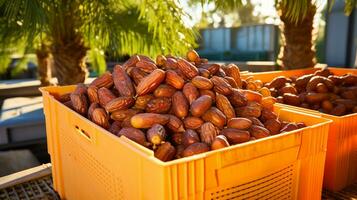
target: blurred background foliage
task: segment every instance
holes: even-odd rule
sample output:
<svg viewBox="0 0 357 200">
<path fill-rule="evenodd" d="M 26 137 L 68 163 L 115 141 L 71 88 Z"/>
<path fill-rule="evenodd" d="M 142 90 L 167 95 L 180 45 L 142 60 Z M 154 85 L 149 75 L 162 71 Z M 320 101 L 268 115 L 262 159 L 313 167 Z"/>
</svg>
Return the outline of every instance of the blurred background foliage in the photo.
<svg viewBox="0 0 357 200">
<path fill-rule="evenodd" d="M 177 1 L 171 0 L 103 0 L 99 1 L 85 0 L 20 0 L 14 1 L 0 0 L 0 38 L 2 57 L 17 52 L 23 55 L 33 52 L 45 43 L 49 46 L 48 51 L 52 56 L 53 62 L 38 61 L 38 63 L 52 64 L 60 84 L 72 84 L 78 82 L 83 82 L 87 74 L 85 60 L 87 54 L 93 70 L 99 74 L 106 70 L 105 56 L 118 57 L 125 55 L 144 54 L 151 56 L 170 53 L 179 55 L 185 53 L 187 49 L 195 46 L 196 31 L 190 27 L 186 26 L 182 18 L 187 15 Z M 9 61 L 1 58 L 1 68 L 7 66 Z M 11 52 L 8 47 L 17 49 Z M 78 74 L 74 78 L 73 74 Z M 41 56 L 45 59 L 50 58 Z"/>
<path fill-rule="evenodd" d="M 158 54 L 166 54 L 183 55 L 188 49 L 198 47 L 197 43 L 202 39 L 198 30 L 206 28 L 233 27 L 260 24 L 271 24 L 280 25 L 281 33 L 279 61 L 281 65 L 295 65 L 299 67 L 306 67 L 318 62 L 324 62 L 324 35 L 326 3 L 324 0 L 302 0 L 298 1 L 282 0 L 227 0 L 223 1 L 215 0 L 102 0 L 98 1 L 88 0 L 20 0 L 14 1 L 0 0 L 0 79 L 13 78 L 31 65 L 38 65 L 39 70 L 51 67 L 55 76 L 59 79 L 60 84 L 72 84 L 78 82 L 82 82 L 87 75 L 87 63 L 92 76 L 98 75 L 106 71 L 108 65 L 107 61 L 121 62 L 133 54 L 145 54 L 153 57 Z M 302 49 L 311 49 L 310 56 L 302 57 L 299 52 L 287 55 L 286 51 L 294 51 L 295 44 L 290 43 L 292 37 L 298 37 L 307 42 L 301 44 Z M 299 25 L 302 20 L 313 20 L 314 26 L 305 30 L 307 34 L 299 33 L 285 34 L 284 30 Z M 356 0 L 345 0 L 345 11 L 348 15 L 356 6 Z M 225 57 L 240 58 L 234 52 L 226 51 L 221 53 Z M 264 52 L 256 56 L 240 53 L 241 56 L 254 59 L 264 57 Z M 73 74 L 78 74 L 81 78 L 68 78 Z M 49 69 L 44 69 L 43 76 Z M 335 1 L 330 1 L 331 7 Z"/>
</svg>

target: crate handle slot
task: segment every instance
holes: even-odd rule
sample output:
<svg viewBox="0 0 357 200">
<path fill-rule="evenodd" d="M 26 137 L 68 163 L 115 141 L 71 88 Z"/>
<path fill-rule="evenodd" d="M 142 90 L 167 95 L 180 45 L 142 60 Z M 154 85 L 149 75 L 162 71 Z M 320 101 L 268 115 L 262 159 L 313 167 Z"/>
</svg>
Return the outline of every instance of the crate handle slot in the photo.
<svg viewBox="0 0 357 200">
<path fill-rule="evenodd" d="M 91 141 L 91 136 L 88 132 L 83 130 L 84 129 L 79 128 L 79 126 L 77 125 L 75 125 L 75 128 L 77 132 L 88 140 Z"/>
</svg>

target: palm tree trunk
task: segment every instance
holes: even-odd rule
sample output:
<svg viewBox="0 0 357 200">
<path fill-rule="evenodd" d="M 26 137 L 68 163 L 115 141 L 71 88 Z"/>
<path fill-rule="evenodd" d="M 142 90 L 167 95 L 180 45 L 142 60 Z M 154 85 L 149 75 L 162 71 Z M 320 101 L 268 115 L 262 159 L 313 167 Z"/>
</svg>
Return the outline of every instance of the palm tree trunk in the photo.
<svg viewBox="0 0 357 200">
<path fill-rule="evenodd" d="M 77 35 L 74 40 L 67 40 L 67 42 L 59 41 L 55 41 L 53 47 L 52 52 L 54 64 L 54 68 L 56 72 L 56 76 L 58 80 L 58 85 L 71 85 L 79 83 L 83 83 L 88 75 L 88 69 L 87 71 L 85 60 L 86 52 L 88 49 L 84 44 L 82 37 Z"/>
<path fill-rule="evenodd" d="M 314 40 L 316 39 L 313 32 L 313 22 L 314 16 L 316 12 L 316 6 L 310 2 L 308 10 L 304 18 L 298 21 L 297 23 L 292 21 L 286 17 L 286 13 L 284 8 L 280 8 L 280 18 L 282 22 L 280 27 L 281 31 L 282 42 L 278 59 L 278 63 L 282 68 L 287 69 L 293 69 L 313 67 L 316 63 L 315 50 Z"/>
<path fill-rule="evenodd" d="M 36 53 L 38 65 L 38 73 L 41 83 L 42 86 L 47 86 L 51 84 L 50 79 L 51 81 L 52 76 L 51 69 L 51 62 L 50 51 L 47 45 L 42 44 L 41 47 L 36 50 Z"/>
</svg>

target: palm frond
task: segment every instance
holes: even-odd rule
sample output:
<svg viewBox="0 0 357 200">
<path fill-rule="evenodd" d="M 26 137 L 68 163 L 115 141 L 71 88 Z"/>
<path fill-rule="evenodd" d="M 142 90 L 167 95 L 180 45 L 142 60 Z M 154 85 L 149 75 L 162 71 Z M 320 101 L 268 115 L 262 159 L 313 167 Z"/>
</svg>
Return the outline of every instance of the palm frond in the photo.
<svg viewBox="0 0 357 200">
<path fill-rule="evenodd" d="M 291 1 L 287 0 L 280 0 L 276 1 L 276 6 L 277 8 L 282 10 L 285 18 L 292 22 L 296 23 L 303 19 L 306 15 L 310 6 L 311 6 L 312 2 L 312 0 L 296 0 Z"/>
<path fill-rule="evenodd" d="M 346 15 L 350 15 L 351 14 L 353 10 L 357 8 L 357 0 L 345 0 L 345 7 L 344 11 Z"/>
<path fill-rule="evenodd" d="M 192 45 L 195 45 L 195 40 L 197 33 L 190 27 L 186 26 L 183 20 L 183 16 L 187 16 L 187 15 L 177 1 L 171 0 L 142 0 L 140 10 L 140 19 L 143 19 L 148 25 L 148 31 L 153 33 L 153 39 L 160 43 L 161 47 L 161 52 L 166 53 L 183 54 L 188 48 L 192 48 Z"/>
<path fill-rule="evenodd" d="M 202 8 L 205 4 L 214 3 L 215 5 L 215 9 L 219 11 L 229 12 L 233 12 L 237 10 L 239 8 L 243 6 L 244 6 L 244 4 L 242 0 L 188 0 L 188 5 L 192 6 L 197 4 L 201 4 Z"/>
<path fill-rule="evenodd" d="M 99 75 L 103 74 L 106 70 L 106 63 L 105 58 L 104 51 L 99 49 L 95 47 L 92 47 L 89 52 L 89 60 L 94 71 Z"/>
<path fill-rule="evenodd" d="M 113 52 L 118 55 L 129 54 L 145 54 L 153 56 L 162 53 L 172 53 L 179 54 L 183 53 L 195 43 L 195 32 L 190 28 L 185 26 L 182 18 L 183 12 L 179 5 L 169 1 L 156 1 L 150 2 L 146 1 L 142 3 L 151 3 L 143 10 L 139 3 L 122 3 L 114 9 L 105 5 L 96 5 L 95 17 L 87 14 L 81 29 L 90 47 L 95 46 Z"/>
<path fill-rule="evenodd" d="M 14 1 L 0 0 L 0 8 L 1 18 L 6 22 L 1 25 L 7 28 L 3 30 L 2 34 L 9 38 L 26 38 L 27 42 L 31 43 L 37 35 L 41 32 L 45 30 L 47 22 L 46 23 L 47 18 L 48 10 L 45 9 L 46 2 L 50 0 L 18 0 Z"/>
<path fill-rule="evenodd" d="M 3 31 L 3 26 L 0 25 L 0 36 L 1 34 L 0 41 L 0 74 L 2 74 L 6 72 L 8 67 L 11 62 L 12 58 L 11 58 L 13 54 L 24 55 L 24 51 L 25 52 L 27 47 L 29 48 L 24 37 L 12 37 L 9 35 L 6 36 L 2 35 Z M 19 70 L 23 68 L 23 64 L 22 66 L 18 61 L 15 67 L 16 71 L 18 68 Z M 12 76 L 13 75 L 12 73 L 14 72 L 11 72 Z"/>
<path fill-rule="evenodd" d="M 242 6 L 243 6 L 243 4 L 242 0 L 227 0 L 221 1 L 217 0 L 219 1 L 215 1 L 215 6 L 216 4 L 217 9 L 229 11 L 231 11 Z"/>
<path fill-rule="evenodd" d="M 0 75 L 4 74 L 7 70 L 8 67 L 11 62 L 11 58 L 12 52 L 6 51 L 4 51 L 4 50 L 0 52 Z"/>
<path fill-rule="evenodd" d="M 195 43 L 196 32 L 186 26 L 182 18 L 187 15 L 177 1 L 173 0 L 100 0 L 96 1 L 88 0 L 75 0 L 71 1 L 67 0 L 18 0 L 14 1 L 0 0 L 0 22 L 4 21 L 0 25 L 0 41 L 10 45 L 16 45 L 17 40 L 26 40 L 29 47 L 38 42 L 41 35 L 47 35 L 51 40 L 64 44 L 79 37 L 84 37 L 86 44 L 91 47 L 97 47 L 101 49 L 109 48 L 120 54 L 126 54 L 143 53 L 151 55 L 162 53 L 183 53 Z M 224 3 L 226 6 L 234 4 Z M 230 2 L 239 2 L 235 0 Z"/>
</svg>

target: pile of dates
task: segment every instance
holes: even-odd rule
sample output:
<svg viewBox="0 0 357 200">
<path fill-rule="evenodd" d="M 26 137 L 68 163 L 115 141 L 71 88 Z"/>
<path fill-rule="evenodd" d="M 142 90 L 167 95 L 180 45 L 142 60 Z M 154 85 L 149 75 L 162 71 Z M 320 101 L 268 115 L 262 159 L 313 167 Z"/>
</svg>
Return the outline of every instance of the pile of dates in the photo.
<svg viewBox="0 0 357 200">
<path fill-rule="evenodd" d="M 242 82 L 239 68 L 233 64 L 224 66 L 217 64 L 211 64 L 199 56 L 194 50 L 187 52 L 187 59 L 171 56 L 158 56 L 155 61 L 143 55 L 134 55 L 121 66 L 116 64 L 112 73 L 108 72 L 99 77 L 87 86 L 79 83 L 72 93 L 61 96 L 59 100 L 69 107 L 105 129 L 118 136 L 124 136 L 154 151 L 154 156 L 163 161 L 168 161 L 234 145 L 305 127 L 305 123 L 292 123 L 279 120 L 277 115 L 273 111 L 273 106 L 276 101 L 274 97 L 268 96 L 262 90 L 263 95 L 259 92 L 242 89 Z"/>
<path fill-rule="evenodd" d="M 276 97 L 277 102 L 305 108 L 317 110 L 324 113 L 333 115 L 340 116 L 357 112 L 357 75 L 350 74 L 346 74 L 342 76 L 337 76 L 331 73 L 328 68 L 317 70 L 314 74 L 310 74 L 299 77 L 292 77 L 288 78 L 283 76 L 276 77 L 269 83 L 264 85 L 269 88 L 272 96 Z"/>
</svg>

